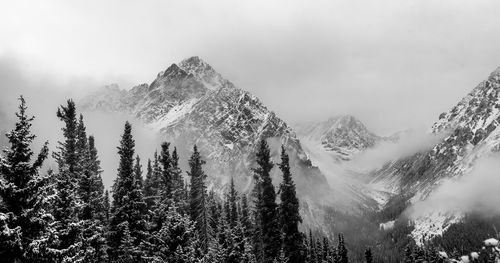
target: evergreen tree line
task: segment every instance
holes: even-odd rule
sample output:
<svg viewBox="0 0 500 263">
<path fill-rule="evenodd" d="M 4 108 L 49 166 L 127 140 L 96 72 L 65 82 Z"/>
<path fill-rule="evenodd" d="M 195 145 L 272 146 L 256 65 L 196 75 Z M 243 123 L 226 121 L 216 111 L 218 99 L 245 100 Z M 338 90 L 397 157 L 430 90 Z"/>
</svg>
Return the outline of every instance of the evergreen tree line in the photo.
<svg viewBox="0 0 500 263">
<path fill-rule="evenodd" d="M 336 247 L 325 237 L 314 238 L 310 231 L 309 237 L 299 231 L 299 225 L 302 221 L 299 212 L 299 204 L 285 147 L 281 147 L 281 162 L 277 165 L 283 176 L 277 192 L 272 183 L 271 172 L 275 165 L 271 160 L 270 150 L 265 140 L 260 142 L 256 156 L 256 166 L 253 170 L 255 186 L 250 194 L 239 194 L 232 178 L 224 197 L 207 190 L 206 175 L 202 168 L 205 163 L 195 144 L 188 162 L 188 181 L 184 181 L 176 147 L 165 141 L 143 169 L 140 158 L 135 152 L 135 144 L 130 123 L 126 122 L 118 145 L 119 164 L 116 178 L 110 192 L 105 189 L 101 176 L 102 172 L 94 137 L 87 134 L 83 116 L 78 114 L 72 99 L 58 108 L 56 115 L 61 120 L 63 137 L 52 156 L 57 161 L 57 171 L 41 172 L 42 167 L 49 155 L 48 143 L 44 144 L 37 155 L 30 149 L 35 136 L 31 132 L 33 117 L 29 117 L 25 100 L 21 96 L 16 126 L 7 135 L 10 146 L 0 158 L 0 257 L 3 262 L 267 262 L 325 262 L 348 263 L 348 255 L 343 236 L 339 235 Z M 371 250 L 367 250 L 366 258 L 371 260 Z"/>
</svg>

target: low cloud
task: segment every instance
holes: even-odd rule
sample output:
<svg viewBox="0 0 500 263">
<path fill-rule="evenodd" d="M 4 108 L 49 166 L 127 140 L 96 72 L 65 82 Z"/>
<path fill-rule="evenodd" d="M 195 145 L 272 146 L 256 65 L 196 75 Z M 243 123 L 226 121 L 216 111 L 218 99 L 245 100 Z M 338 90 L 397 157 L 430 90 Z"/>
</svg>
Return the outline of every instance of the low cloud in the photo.
<svg viewBox="0 0 500 263">
<path fill-rule="evenodd" d="M 447 136 L 447 133 L 437 134 L 430 133 L 426 130 L 421 128 L 419 129 L 415 129 L 402 132 L 398 135 L 399 138 L 395 141 L 384 141 L 379 143 L 373 148 L 367 150 L 354 158 L 349 164 L 353 169 L 365 171 L 369 171 L 380 168 L 388 162 L 411 156 L 419 152 L 423 152 L 429 150 Z"/>
<path fill-rule="evenodd" d="M 19 96 L 23 95 L 27 102 L 29 115 L 35 115 L 35 120 L 32 127 L 32 131 L 37 137 L 32 147 L 36 153 L 45 141 L 49 141 L 49 151 L 56 151 L 57 142 L 62 138 L 62 122 L 55 116 L 58 106 L 66 103 L 67 99 L 73 98 L 76 102 L 84 96 L 102 87 L 104 83 L 88 78 L 64 78 L 60 76 L 46 74 L 41 70 L 26 70 L 28 66 L 11 57 L 0 57 L 0 87 L 1 91 L 0 102 L 0 132 L 4 133 L 12 129 L 16 119 L 14 114 L 17 110 Z M 152 157 L 155 149 L 159 148 L 160 138 L 153 132 L 147 129 L 137 121 L 125 114 L 97 113 L 90 113 L 84 112 L 84 118 L 87 128 L 87 134 L 96 136 L 96 144 L 104 173 L 103 178 L 106 187 L 110 187 L 117 173 L 118 161 L 117 148 L 123 129 L 125 121 L 129 120 L 133 126 L 133 135 L 136 142 L 136 153 L 142 157 L 143 170 L 145 171 L 147 158 Z M 55 166 L 51 157 L 47 163 L 51 167 Z M 3 133 L 0 143 L 6 144 Z M 82 111 L 77 108 L 78 112 Z"/>
<path fill-rule="evenodd" d="M 472 171 L 465 175 L 457 178 L 453 178 L 443 182 L 429 197 L 422 201 L 416 203 L 406 212 L 413 218 L 430 214 L 435 212 L 444 213 L 476 213 L 484 215 L 500 215 L 500 207 L 498 203 L 500 199 L 500 178 L 499 174 L 500 168 L 500 155 L 496 155 L 478 160 Z"/>
</svg>

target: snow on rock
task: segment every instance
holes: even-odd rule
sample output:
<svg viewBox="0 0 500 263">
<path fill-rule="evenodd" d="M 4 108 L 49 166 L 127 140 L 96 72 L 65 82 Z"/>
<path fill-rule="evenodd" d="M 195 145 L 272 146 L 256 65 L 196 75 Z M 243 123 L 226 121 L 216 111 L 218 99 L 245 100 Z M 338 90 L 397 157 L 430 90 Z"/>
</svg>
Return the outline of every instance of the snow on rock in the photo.
<svg viewBox="0 0 500 263">
<path fill-rule="evenodd" d="M 384 138 L 376 135 L 368 130 L 363 123 L 354 117 L 349 115 L 342 115 L 334 117 L 322 122 L 297 124 L 298 132 L 297 132 L 300 138 L 315 142 L 325 150 L 334 154 L 337 161 L 348 161 L 361 152 L 374 146 L 378 142 L 385 139 Z"/>
<path fill-rule="evenodd" d="M 445 230 L 452 224 L 459 222 L 463 217 L 455 214 L 446 213 L 432 212 L 430 214 L 419 217 L 414 220 L 414 229 L 411 233 L 411 235 L 419 246 L 423 245 L 425 241 L 432 239 L 433 237 L 442 235 Z"/>
<path fill-rule="evenodd" d="M 460 261 L 458 262 L 463 263 L 470 263 L 469 256 L 465 255 L 460 257 Z"/>
<path fill-rule="evenodd" d="M 447 259 L 448 257 L 447 253 L 443 251 L 439 251 L 438 254 L 441 259 Z"/>
<path fill-rule="evenodd" d="M 158 131 L 165 127 L 175 124 L 175 122 L 179 120 L 191 111 L 195 103 L 199 101 L 200 100 L 195 98 L 187 101 L 183 103 L 173 106 L 164 116 L 153 122 L 148 125 L 154 130 Z"/>
<path fill-rule="evenodd" d="M 500 91 L 500 68 L 491 73 L 487 80 L 480 83 L 448 112 L 442 113 L 432 127 L 431 132 L 435 134 L 441 134 L 443 138 L 429 150 L 423 151 L 388 164 L 382 168 L 371 173 L 372 177 L 383 182 L 395 182 L 394 186 L 413 196 L 412 203 L 424 200 L 443 183 L 454 178 L 458 178 L 471 172 L 478 160 L 500 151 Z M 427 215 L 420 215 L 415 222 L 415 228 L 412 235 L 418 243 L 435 235 L 440 235 L 449 225 L 462 217 L 461 213 L 449 213 L 443 214 L 431 213 Z"/>
<path fill-rule="evenodd" d="M 487 246 L 497 246 L 499 245 L 499 241 L 497 239 L 493 238 L 488 238 L 490 239 L 487 239 L 484 241 L 484 245 Z"/>
<path fill-rule="evenodd" d="M 380 223 L 379 228 L 382 230 L 392 230 L 390 229 L 394 228 L 395 220 L 392 220 L 384 223 Z"/>
<path fill-rule="evenodd" d="M 208 176 L 207 187 L 222 196 L 228 187 L 229 179 L 233 175 L 238 192 L 248 192 L 254 183 L 251 170 L 255 165 L 255 153 L 261 140 L 266 139 L 272 146 L 272 156 L 275 162 L 279 162 L 279 151 L 281 144 L 285 146 L 290 156 L 292 172 L 301 200 L 306 197 L 312 200 L 309 208 L 319 210 L 314 203 L 330 200 L 330 189 L 325 177 L 317 167 L 313 167 L 293 129 L 252 94 L 236 87 L 218 73 L 207 63 L 197 57 L 191 57 L 160 72 L 152 83 L 139 85 L 128 91 L 113 87 L 84 99 L 80 104 L 81 108 L 88 111 L 103 110 L 130 114 L 143 122 L 150 128 L 157 131 L 177 148 L 181 157 L 189 155 L 195 143 L 207 162 L 204 168 Z M 314 228 L 321 228 L 317 220 L 318 214 L 303 217 L 310 219 L 304 222 Z M 274 168 L 272 175 L 277 185 L 281 177 L 278 169 Z"/>
</svg>

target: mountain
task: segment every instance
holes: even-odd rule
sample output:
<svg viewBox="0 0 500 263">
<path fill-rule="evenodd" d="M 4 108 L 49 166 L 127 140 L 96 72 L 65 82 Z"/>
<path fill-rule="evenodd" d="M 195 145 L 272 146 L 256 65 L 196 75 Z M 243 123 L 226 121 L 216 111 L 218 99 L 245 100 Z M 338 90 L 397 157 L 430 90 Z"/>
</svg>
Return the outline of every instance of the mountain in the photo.
<svg viewBox="0 0 500 263">
<path fill-rule="evenodd" d="M 405 192 L 414 198 L 410 200 L 414 203 L 420 200 L 425 200 L 441 184 L 469 173 L 479 159 L 500 151 L 500 86 L 500 68 L 489 75 L 487 79 L 478 85 L 456 105 L 449 111 L 441 114 L 431 129 L 432 133 L 443 138 L 429 150 L 421 152 L 407 158 L 395 161 L 372 173 L 373 182 L 385 185 L 387 190 L 394 193 L 398 191 Z M 444 214 L 420 218 L 416 223 L 416 227 L 413 234 L 416 239 L 420 239 L 424 233 L 430 233 L 441 234 L 451 223 L 460 219 L 460 214 Z"/>
<path fill-rule="evenodd" d="M 349 115 L 342 115 L 334 117 L 322 122 L 298 124 L 297 133 L 301 140 L 316 144 L 322 149 L 332 154 L 332 155 L 336 161 L 348 161 L 364 150 L 374 147 L 378 142 L 388 140 L 388 139 L 377 135 L 368 130 L 363 123 L 354 117 Z"/>
<path fill-rule="evenodd" d="M 113 85 L 107 87 L 81 101 L 79 106 L 86 111 L 95 111 L 127 113 L 142 121 L 148 127 L 158 132 L 169 141 L 178 147 L 181 156 L 188 157 L 193 145 L 197 144 L 207 163 L 205 169 L 208 176 L 208 187 L 221 195 L 226 190 L 231 177 L 233 177 L 239 192 L 248 192 L 254 183 L 251 168 L 256 166 L 254 161 L 258 143 L 263 139 L 268 140 L 272 149 L 273 161 L 279 162 L 279 147 L 282 143 L 289 152 L 293 174 L 299 196 L 304 203 L 302 207 L 306 224 L 317 226 L 323 225 L 319 206 L 330 205 L 336 197 L 331 195 L 331 190 L 325 177 L 318 168 L 312 165 L 293 129 L 252 94 L 238 88 L 232 83 L 225 79 L 208 64 L 198 57 L 192 57 L 171 66 L 159 73 L 151 84 L 141 84 L 127 91 Z M 276 166 L 273 170 L 273 181 L 278 185 L 281 175 Z"/>
</svg>

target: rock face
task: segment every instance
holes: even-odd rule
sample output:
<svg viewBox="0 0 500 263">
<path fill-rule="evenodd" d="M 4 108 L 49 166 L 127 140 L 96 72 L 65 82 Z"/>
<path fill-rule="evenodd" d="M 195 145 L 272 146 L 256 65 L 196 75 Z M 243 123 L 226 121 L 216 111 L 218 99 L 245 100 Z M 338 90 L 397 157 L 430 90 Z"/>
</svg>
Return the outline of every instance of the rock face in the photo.
<svg viewBox="0 0 500 263">
<path fill-rule="evenodd" d="M 397 177 L 402 187 L 414 191 L 430 192 L 435 184 L 444 179 L 467 173 L 472 168 L 476 159 L 500 150 L 500 131 L 498 127 L 500 123 L 500 71 L 497 70 L 491 74 L 487 80 L 482 82 L 449 111 L 440 115 L 438 120 L 431 128 L 432 133 L 441 135 L 445 138 L 428 151 L 419 153 L 406 159 L 397 161 L 376 172 L 377 179 L 384 179 L 392 177 Z"/>
<path fill-rule="evenodd" d="M 478 159 L 500 151 L 500 109 L 500 69 L 496 69 L 486 80 L 482 82 L 449 111 L 441 114 L 431 129 L 432 132 L 445 138 L 435 145 L 430 150 L 418 153 L 412 156 L 386 165 L 383 169 L 373 172 L 373 181 L 386 183 L 388 189 L 402 189 L 407 193 L 414 195 L 412 201 L 415 202 L 427 198 L 439 184 L 446 180 L 455 179 L 470 172 Z M 432 229 L 423 230 L 422 228 L 432 224 L 425 224 L 419 225 L 417 220 L 416 231 L 420 233 L 432 232 Z M 456 215 L 436 215 L 441 218 L 456 218 L 460 216 Z M 445 228 L 435 226 L 442 232 Z M 424 218 L 420 222 L 429 221 Z M 419 239 L 419 235 L 414 236 Z"/>
<path fill-rule="evenodd" d="M 143 121 L 146 125 L 162 134 L 177 146 L 181 155 L 187 157 L 195 143 L 207 161 L 205 169 L 209 177 L 209 188 L 221 194 L 225 191 L 231 177 L 235 177 L 235 182 L 239 191 L 248 192 L 253 185 L 253 177 L 250 168 L 255 167 L 254 158 L 259 141 L 266 139 L 270 144 L 274 161 L 279 163 L 279 147 L 282 143 L 289 152 L 293 174 L 301 200 L 309 202 L 309 209 L 312 203 L 329 203 L 330 190 L 325 178 L 318 168 L 312 166 L 293 130 L 273 112 L 266 108 L 259 99 L 248 92 L 237 88 L 230 81 L 226 80 L 209 65 L 197 57 L 191 57 L 177 64 L 173 64 L 164 71 L 159 73 L 153 83 L 139 85 L 128 91 L 122 90 L 115 86 L 108 86 L 100 92 L 86 98 L 79 105 L 86 111 L 126 112 Z M 276 166 L 273 170 L 273 179 L 276 186 L 279 182 L 281 176 L 279 170 Z M 313 221 L 317 220 L 309 213 L 306 217 Z M 319 222 L 308 222 L 312 224 L 319 224 Z"/>
</svg>

